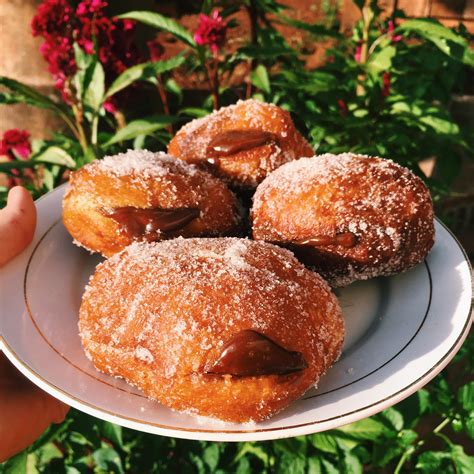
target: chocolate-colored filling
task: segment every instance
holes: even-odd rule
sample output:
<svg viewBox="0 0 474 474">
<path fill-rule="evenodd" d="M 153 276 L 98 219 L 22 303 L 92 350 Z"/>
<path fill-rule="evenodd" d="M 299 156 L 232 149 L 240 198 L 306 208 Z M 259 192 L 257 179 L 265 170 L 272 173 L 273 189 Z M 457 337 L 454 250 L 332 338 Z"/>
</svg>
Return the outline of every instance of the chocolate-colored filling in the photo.
<svg viewBox="0 0 474 474">
<path fill-rule="evenodd" d="M 257 147 L 269 143 L 278 143 L 278 136 L 269 132 L 257 130 L 229 130 L 216 135 L 208 144 L 206 152 L 208 157 L 220 157 L 233 155 L 239 152 Z"/>
<path fill-rule="evenodd" d="M 354 247 L 357 242 L 357 238 L 355 234 L 351 232 L 347 231 L 348 232 L 339 233 L 334 236 L 324 235 L 314 237 L 310 239 L 295 241 L 291 242 L 295 245 L 302 246 L 309 246 L 314 247 L 330 245 L 339 245 L 348 248 Z"/>
<path fill-rule="evenodd" d="M 102 210 L 102 214 L 107 217 L 111 218 L 119 224 L 122 230 L 131 238 L 143 237 L 149 242 L 161 239 L 163 233 L 175 231 L 184 227 L 193 220 L 201 215 L 198 208 L 178 208 L 174 209 L 152 208 L 138 208 L 131 206 L 119 207 L 109 210 Z"/>
<path fill-rule="evenodd" d="M 217 360 L 207 364 L 204 369 L 205 373 L 212 374 L 227 374 L 238 376 L 283 375 L 302 370 L 308 366 L 303 356 L 300 352 L 292 352 L 285 349 L 265 336 L 253 330 L 242 330 L 231 338 L 224 346 Z"/>
</svg>

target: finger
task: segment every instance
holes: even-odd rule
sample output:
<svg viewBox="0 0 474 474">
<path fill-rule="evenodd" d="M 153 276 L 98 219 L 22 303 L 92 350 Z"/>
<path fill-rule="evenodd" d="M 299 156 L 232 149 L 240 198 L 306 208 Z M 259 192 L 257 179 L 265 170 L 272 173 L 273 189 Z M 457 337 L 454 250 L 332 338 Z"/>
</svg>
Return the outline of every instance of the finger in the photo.
<svg viewBox="0 0 474 474">
<path fill-rule="evenodd" d="M 11 189 L 8 196 L 7 206 L 0 211 L 0 266 L 5 264 L 21 252 L 31 241 L 33 237 L 36 224 L 36 209 L 33 201 L 28 191 L 22 187 L 18 186 Z"/>
<path fill-rule="evenodd" d="M 68 412 L 70 407 L 59 400 L 49 395 L 45 392 L 42 393 L 45 399 L 45 405 L 48 413 L 47 418 L 53 423 L 59 423 L 63 422 Z"/>
<path fill-rule="evenodd" d="M 11 381 L 9 369 L 0 373 L 0 440 L 0 463 L 24 449 L 38 438 L 51 423 L 59 423 L 63 421 L 68 409 L 66 405 L 55 399 L 21 376 L 15 377 Z"/>
</svg>

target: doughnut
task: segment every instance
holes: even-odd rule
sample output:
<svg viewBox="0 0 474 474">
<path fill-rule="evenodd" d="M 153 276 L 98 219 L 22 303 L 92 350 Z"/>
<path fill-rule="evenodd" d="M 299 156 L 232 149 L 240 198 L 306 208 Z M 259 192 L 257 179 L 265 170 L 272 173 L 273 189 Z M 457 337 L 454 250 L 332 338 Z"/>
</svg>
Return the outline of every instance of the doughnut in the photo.
<svg viewBox="0 0 474 474">
<path fill-rule="evenodd" d="M 197 164 L 210 170 L 234 186 L 241 188 L 254 189 L 269 173 L 285 163 L 304 156 L 313 156 L 314 150 L 296 129 L 288 112 L 275 105 L 252 100 L 246 100 L 220 109 L 202 118 L 194 120 L 183 126 L 169 143 L 168 153 L 187 162 Z"/>
<path fill-rule="evenodd" d="M 193 166 L 162 153 L 130 150 L 126 153 L 106 157 L 86 165 L 71 175 L 69 188 L 63 198 L 63 222 L 76 244 L 108 257 L 121 250 L 134 241 L 157 241 L 176 237 L 211 236 L 229 235 L 238 230 L 241 216 L 240 206 L 235 197 L 225 184 L 213 176 Z"/>
<path fill-rule="evenodd" d="M 137 242 L 97 266 L 85 291 L 80 309 L 79 330 L 85 353 L 99 371 L 122 378 L 140 389 L 147 396 L 176 411 L 234 422 L 259 422 L 280 411 L 314 385 L 339 356 L 344 336 L 344 326 L 338 301 L 322 278 L 299 263 L 290 251 L 267 243 L 235 238 L 178 238 L 160 242 Z"/>
<path fill-rule="evenodd" d="M 354 281 L 402 272 L 422 261 L 434 244 L 434 218 L 432 201 L 428 190 L 422 181 L 409 170 L 387 159 L 344 153 L 339 155 L 327 154 L 298 160 L 284 165 L 266 178 L 257 188 L 251 212 L 253 238 L 270 242 L 290 248 L 302 262 L 319 272 L 333 287 L 344 286 Z"/>
</svg>

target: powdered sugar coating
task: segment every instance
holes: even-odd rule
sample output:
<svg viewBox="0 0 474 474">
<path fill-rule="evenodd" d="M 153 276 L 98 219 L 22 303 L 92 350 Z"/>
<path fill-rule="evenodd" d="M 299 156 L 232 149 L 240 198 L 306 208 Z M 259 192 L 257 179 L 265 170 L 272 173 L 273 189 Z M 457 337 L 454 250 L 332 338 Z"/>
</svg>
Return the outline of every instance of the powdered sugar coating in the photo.
<svg viewBox="0 0 474 474">
<path fill-rule="evenodd" d="M 173 173 L 185 174 L 191 176 L 195 175 L 198 170 L 195 166 L 182 162 L 177 161 L 171 156 L 163 152 L 153 152 L 146 150 L 132 150 L 130 149 L 125 152 L 114 155 L 106 156 L 103 159 L 94 161 L 87 166 L 90 173 L 108 173 L 114 176 L 119 177 L 134 175 L 138 178 L 147 179 L 151 178 L 158 179 Z"/>
<path fill-rule="evenodd" d="M 356 236 L 357 244 L 350 249 L 337 245 L 322 245 L 308 251 L 318 255 L 316 267 L 334 286 L 342 286 L 358 279 L 365 279 L 380 275 L 388 275 L 402 271 L 423 260 L 433 243 L 434 234 L 433 209 L 430 194 L 423 182 L 410 171 L 388 159 L 345 153 L 338 155 L 328 154 L 302 159 L 286 164 L 274 172 L 257 188 L 252 209 L 254 238 L 289 244 L 296 241 L 303 241 L 322 235 L 334 236 L 339 233 L 350 232 Z"/>
<path fill-rule="evenodd" d="M 275 105 L 250 99 L 245 101 L 240 100 L 235 104 L 221 108 L 202 118 L 196 119 L 183 126 L 170 143 L 168 149 L 171 154 L 192 163 L 208 162 L 207 149 L 212 139 L 221 132 L 232 130 L 258 130 L 272 133 L 278 137 L 278 142 L 257 147 L 256 149 L 238 153 L 230 158 L 220 158 L 217 167 L 223 177 L 236 184 L 254 187 L 270 172 L 285 163 L 303 156 L 313 155 L 311 147 L 295 128 L 289 113 Z"/>
<path fill-rule="evenodd" d="M 343 325 L 339 303 L 322 278 L 303 267 L 289 251 L 267 243 L 235 238 L 209 239 L 177 239 L 153 244 L 135 243 L 99 266 L 86 289 L 80 313 L 80 333 L 84 346 L 99 370 L 121 376 L 140 387 L 149 396 L 175 409 L 193 411 L 203 415 L 229 419 L 218 410 L 238 413 L 240 401 L 243 410 L 252 407 L 252 415 L 240 415 L 240 420 L 261 419 L 282 408 L 314 384 L 340 354 L 343 337 Z M 289 350 L 296 350 L 303 353 L 310 367 L 296 378 L 273 376 L 242 378 L 215 377 L 210 379 L 203 374 L 203 367 L 207 361 L 216 357 L 222 347 L 231 336 L 244 329 L 252 329 L 265 335 Z M 214 391 L 222 399 L 216 408 L 208 399 Z"/>
<path fill-rule="evenodd" d="M 86 165 L 72 174 L 69 187 L 63 199 L 63 220 L 66 227 L 77 243 L 89 250 L 99 252 L 106 256 L 110 256 L 135 240 L 140 241 L 145 239 L 144 233 L 130 234 L 124 225 L 107 216 L 114 208 L 131 207 L 139 209 L 171 209 L 189 208 L 200 211 L 198 216 L 171 234 L 156 229 L 156 239 L 175 237 L 179 235 L 188 236 L 202 236 L 227 235 L 239 231 L 242 210 L 236 198 L 222 181 L 195 166 L 176 159 L 162 152 L 156 153 L 144 150 L 130 150 L 125 153 L 106 157 Z"/>
</svg>

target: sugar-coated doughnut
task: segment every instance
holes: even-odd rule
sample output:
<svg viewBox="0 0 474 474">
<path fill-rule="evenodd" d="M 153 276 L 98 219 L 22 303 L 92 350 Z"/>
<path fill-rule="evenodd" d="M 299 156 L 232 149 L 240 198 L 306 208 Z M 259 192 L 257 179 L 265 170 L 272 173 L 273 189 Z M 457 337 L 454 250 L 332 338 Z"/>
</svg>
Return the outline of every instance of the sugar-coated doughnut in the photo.
<svg viewBox="0 0 474 474">
<path fill-rule="evenodd" d="M 228 235 L 238 230 L 241 212 L 235 197 L 225 184 L 210 174 L 163 153 L 154 153 L 142 150 L 130 150 L 126 153 L 106 157 L 86 165 L 71 176 L 70 184 L 63 201 L 63 222 L 77 244 L 108 257 L 119 251 L 134 241 L 156 241 L 181 236 L 213 236 Z"/>
<path fill-rule="evenodd" d="M 134 243 L 98 266 L 84 294 L 80 311 L 80 334 L 86 353 L 98 370 L 114 376 L 119 376 L 141 389 L 147 396 L 175 410 L 235 422 L 261 421 L 278 412 L 314 385 L 339 356 L 344 336 L 344 326 L 338 301 L 322 278 L 299 263 L 290 251 L 267 243 L 234 238 L 190 239 L 178 238 L 156 243 Z"/>
<path fill-rule="evenodd" d="M 344 286 L 356 280 L 401 272 L 422 261 L 434 244 L 434 219 L 432 201 L 428 190 L 422 181 L 409 170 L 387 159 L 345 153 L 338 155 L 326 154 L 291 162 L 276 170 L 260 184 L 255 193 L 252 211 L 252 232 L 255 239 L 268 241 L 291 248 L 300 260 L 314 268 L 334 286 Z"/>
<path fill-rule="evenodd" d="M 312 156 L 314 152 L 309 144 L 296 129 L 288 112 L 275 105 L 252 100 L 246 100 L 220 109 L 207 116 L 192 121 L 181 128 L 169 144 L 168 153 L 190 163 L 195 163 L 208 169 L 237 187 L 254 188 L 271 172 L 286 162 L 305 156 Z"/>
</svg>

